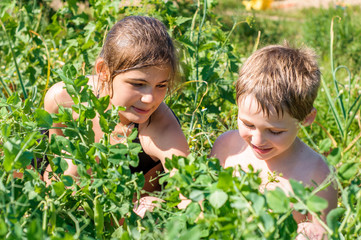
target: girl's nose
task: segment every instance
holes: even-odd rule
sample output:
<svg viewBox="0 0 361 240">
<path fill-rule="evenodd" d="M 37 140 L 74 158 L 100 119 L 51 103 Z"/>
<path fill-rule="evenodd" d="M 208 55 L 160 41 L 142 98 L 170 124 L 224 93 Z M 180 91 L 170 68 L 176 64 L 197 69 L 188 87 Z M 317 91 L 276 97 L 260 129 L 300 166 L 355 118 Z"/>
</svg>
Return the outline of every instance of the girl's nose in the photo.
<svg viewBox="0 0 361 240">
<path fill-rule="evenodd" d="M 154 91 L 151 89 L 150 89 L 146 92 L 144 92 L 141 98 L 141 101 L 144 103 L 150 103 L 154 101 Z"/>
</svg>

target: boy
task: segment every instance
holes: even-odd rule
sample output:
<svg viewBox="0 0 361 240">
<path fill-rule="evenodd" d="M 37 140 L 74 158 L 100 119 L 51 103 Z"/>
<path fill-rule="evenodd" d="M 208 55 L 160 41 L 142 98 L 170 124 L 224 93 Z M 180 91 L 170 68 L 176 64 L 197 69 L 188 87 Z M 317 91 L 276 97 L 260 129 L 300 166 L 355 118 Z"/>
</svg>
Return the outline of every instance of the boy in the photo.
<svg viewBox="0 0 361 240">
<path fill-rule="evenodd" d="M 320 83 L 320 73 L 314 52 L 309 49 L 294 49 L 287 46 L 271 45 L 255 52 L 246 61 L 240 71 L 236 86 L 236 98 L 238 106 L 238 130 L 229 131 L 221 135 L 214 144 L 211 155 L 217 157 L 223 167 L 241 167 L 244 171 L 248 170 L 248 165 L 252 165 L 255 171 L 260 170 L 260 176 L 262 180 L 262 188 L 271 189 L 279 187 L 287 193 L 292 191 L 289 179 L 301 180 L 305 186 L 311 186 L 320 185 L 330 173 L 327 165 L 319 154 L 314 151 L 298 138 L 299 125 L 308 126 L 315 120 L 316 110 L 313 105 Z M 304 233 L 313 239 L 321 239 L 324 231 L 317 222 L 312 220 L 312 216 L 305 216 L 295 211 L 293 217 L 299 225 L 299 232 Z M 322 214 L 321 219 L 324 220 L 328 212 L 337 205 L 337 192 L 332 185 L 317 194 L 328 201 L 328 207 Z M 268 182 L 268 175 L 275 172 L 282 175 L 277 177 L 277 182 Z"/>
</svg>

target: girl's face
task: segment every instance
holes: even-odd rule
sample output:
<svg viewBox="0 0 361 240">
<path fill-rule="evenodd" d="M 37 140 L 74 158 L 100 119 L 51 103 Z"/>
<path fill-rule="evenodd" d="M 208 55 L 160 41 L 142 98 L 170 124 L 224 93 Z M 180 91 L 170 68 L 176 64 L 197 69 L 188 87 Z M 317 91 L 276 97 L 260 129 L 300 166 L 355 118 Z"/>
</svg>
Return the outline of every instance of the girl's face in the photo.
<svg viewBox="0 0 361 240">
<path fill-rule="evenodd" d="M 258 159 L 263 160 L 278 159 L 278 157 L 287 157 L 287 154 L 292 151 L 292 147 L 297 135 L 299 128 L 299 121 L 291 116 L 285 111 L 283 117 L 281 114 L 279 117 L 275 111 L 270 111 L 270 115 L 267 117 L 262 110 L 259 110 L 257 100 L 252 96 L 247 96 L 242 100 L 238 100 L 238 126 L 240 135 L 247 143 L 252 150 L 254 154 Z"/>
<path fill-rule="evenodd" d="M 120 121 L 124 124 L 128 124 L 132 122 L 137 123 L 142 123 L 146 122 L 155 110 L 156 110 L 163 100 L 166 94 L 170 77 L 171 69 L 169 65 L 161 65 L 159 66 L 154 66 L 131 70 L 118 74 L 113 80 L 113 95 L 110 101 L 112 105 L 126 107 L 126 111 L 119 111 Z"/>
</svg>

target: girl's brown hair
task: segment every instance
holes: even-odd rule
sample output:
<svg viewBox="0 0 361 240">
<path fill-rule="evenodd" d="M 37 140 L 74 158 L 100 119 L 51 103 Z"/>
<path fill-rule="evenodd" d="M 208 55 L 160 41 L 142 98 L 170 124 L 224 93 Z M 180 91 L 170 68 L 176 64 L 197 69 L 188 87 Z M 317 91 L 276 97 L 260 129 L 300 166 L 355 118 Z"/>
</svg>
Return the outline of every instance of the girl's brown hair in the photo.
<svg viewBox="0 0 361 240">
<path fill-rule="evenodd" d="M 171 73 L 168 90 L 174 85 L 178 69 L 178 64 L 175 49 L 171 37 L 170 37 L 164 24 L 158 20 L 154 18 L 142 16 L 129 16 L 119 21 L 112 27 L 107 36 L 99 57 L 103 59 L 109 70 L 108 84 L 109 88 L 112 86 L 112 82 L 115 76 L 118 74 L 129 70 L 142 68 L 151 66 L 164 65 L 168 64 L 171 68 Z"/>
</svg>

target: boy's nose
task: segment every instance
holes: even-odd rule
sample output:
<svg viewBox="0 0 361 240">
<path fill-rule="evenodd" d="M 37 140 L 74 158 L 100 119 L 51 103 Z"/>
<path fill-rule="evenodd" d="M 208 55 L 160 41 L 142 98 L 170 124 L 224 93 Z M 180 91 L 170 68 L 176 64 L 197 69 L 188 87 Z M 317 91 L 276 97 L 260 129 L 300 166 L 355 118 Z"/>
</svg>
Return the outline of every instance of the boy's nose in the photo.
<svg viewBox="0 0 361 240">
<path fill-rule="evenodd" d="M 266 139 L 264 135 L 259 131 L 255 130 L 252 135 L 251 143 L 256 146 L 261 146 L 265 144 L 266 143 Z"/>
</svg>

